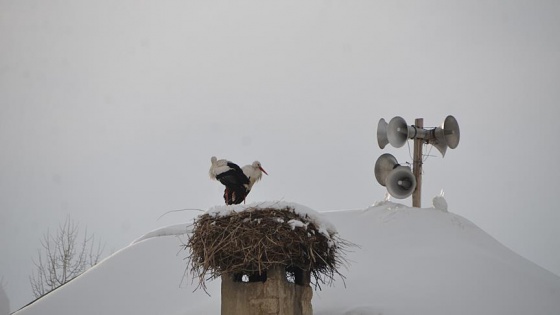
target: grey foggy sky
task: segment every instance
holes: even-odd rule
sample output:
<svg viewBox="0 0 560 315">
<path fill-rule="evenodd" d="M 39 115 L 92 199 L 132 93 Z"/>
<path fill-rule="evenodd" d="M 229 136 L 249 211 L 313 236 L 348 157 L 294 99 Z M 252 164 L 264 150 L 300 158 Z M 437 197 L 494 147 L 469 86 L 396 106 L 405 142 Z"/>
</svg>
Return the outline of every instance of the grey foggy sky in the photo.
<svg viewBox="0 0 560 315">
<path fill-rule="evenodd" d="M 222 203 L 222 185 L 208 179 L 209 158 L 214 155 L 245 165 L 258 158 L 270 175 L 254 186 L 248 201 L 284 199 L 305 205 L 319 211 L 364 208 L 383 198 L 386 190 L 377 183 L 372 172 L 376 158 L 387 151 L 401 162 L 411 161 L 407 147 L 379 149 L 375 138 L 378 119 L 401 115 L 411 125 L 416 117 L 423 117 L 425 127 L 437 127 L 449 113 L 457 117 L 461 130 L 461 142 L 442 159 L 436 149 L 424 165 L 423 207 L 431 207 L 431 200 L 443 187 L 450 211 L 468 218 L 515 252 L 560 275 L 560 215 L 557 205 L 560 151 L 557 138 L 560 91 L 560 3 L 556 1 L 200 1 L 37 1 L 0 1 L 0 262 L 0 273 L 13 310 L 32 300 L 28 279 L 42 233 L 57 226 L 68 214 L 106 243 L 106 256 L 154 228 L 190 220 L 195 212 L 178 212 L 156 219 L 167 210 L 186 208 L 204 209 Z M 410 205 L 410 198 L 400 202 Z"/>
</svg>

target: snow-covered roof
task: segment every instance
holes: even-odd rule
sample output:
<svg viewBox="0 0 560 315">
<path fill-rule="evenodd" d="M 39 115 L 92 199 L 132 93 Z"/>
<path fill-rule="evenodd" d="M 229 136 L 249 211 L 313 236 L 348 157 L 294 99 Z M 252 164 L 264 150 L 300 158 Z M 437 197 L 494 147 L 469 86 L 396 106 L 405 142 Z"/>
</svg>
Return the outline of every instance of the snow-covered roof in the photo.
<svg viewBox="0 0 560 315">
<path fill-rule="evenodd" d="M 350 314 L 374 315 L 419 314 L 441 315 L 484 314 L 493 315 L 560 314 L 560 277 L 541 268 L 505 247 L 468 220 L 452 213 L 432 208 L 413 208 L 386 201 L 366 209 L 319 213 L 309 212 L 305 207 L 297 206 L 298 211 L 319 216 L 318 220 L 327 226 L 329 221 L 335 223 L 340 236 L 358 245 L 347 257 L 351 263 L 345 273 L 345 285 L 339 284 L 314 292 L 312 302 L 315 315 Z M 17 313 L 21 315 L 46 314 L 176 314 L 220 314 L 220 280 L 208 282 L 209 296 L 201 290 L 193 291 L 196 285 L 185 274 L 187 266 L 184 260 L 186 254 L 180 250 L 189 222 L 151 232 L 136 242 L 116 253 L 63 287 Z M 231 211 L 241 211 L 254 205 L 211 208 L 208 212 L 218 215 Z"/>
</svg>

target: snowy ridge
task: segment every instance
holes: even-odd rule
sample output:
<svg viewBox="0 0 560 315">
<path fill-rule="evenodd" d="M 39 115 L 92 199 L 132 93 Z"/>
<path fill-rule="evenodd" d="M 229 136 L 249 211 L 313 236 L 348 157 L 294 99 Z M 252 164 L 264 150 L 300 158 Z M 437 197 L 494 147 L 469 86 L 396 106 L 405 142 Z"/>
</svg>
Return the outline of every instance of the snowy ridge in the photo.
<svg viewBox="0 0 560 315">
<path fill-rule="evenodd" d="M 349 268 L 341 271 L 346 278 L 345 285 L 338 281 L 332 286 L 314 292 L 312 301 L 314 314 L 319 315 L 450 315 L 497 315 L 553 315 L 560 314 L 560 278 L 511 251 L 468 220 L 455 214 L 432 208 L 413 208 L 386 201 L 366 209 L 320 213 L 329 221 L 336 224 L 340 236 L 360 246 L 348 253 Z M 220 280 L 208 282 L 209 296 L 200 290 L 194 291 L 195 285 L 185 272 L 187 253 L 181 250 L 181 239 L 165 236 L 186 234 L 188 224 L 184 223 L 152 231 L 105 260 L 76 279 L 16 314 L 20 315 L 45 314 L 146 314 L 169 314 L 180 315 L 220 313 Z M 217 215 L 229 211 L 241 211 L 254 205 L 229 207 L 215 207 L 208 211 Z M 297 206 L 298 211 L 308 211 L 303 207 Z M 271 203 L 283 208 L 287 204 Z"/>
</svg>

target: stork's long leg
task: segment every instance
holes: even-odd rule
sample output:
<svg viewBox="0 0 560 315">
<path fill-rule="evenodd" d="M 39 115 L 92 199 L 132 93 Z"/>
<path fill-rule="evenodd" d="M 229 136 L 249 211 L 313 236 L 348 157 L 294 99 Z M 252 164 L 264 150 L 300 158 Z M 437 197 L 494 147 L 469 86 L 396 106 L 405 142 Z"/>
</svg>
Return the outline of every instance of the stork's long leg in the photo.
<svg viewBox="0 0 560 315">
<path fill-rule="evenodd" d="M 231 204 L 229 203 L 230 197 L 229 198 L 230 193 L 228 187 L 226 187 L 224 193 L 224 197 L 226 205 L 227 205 Z"/>
</svg>

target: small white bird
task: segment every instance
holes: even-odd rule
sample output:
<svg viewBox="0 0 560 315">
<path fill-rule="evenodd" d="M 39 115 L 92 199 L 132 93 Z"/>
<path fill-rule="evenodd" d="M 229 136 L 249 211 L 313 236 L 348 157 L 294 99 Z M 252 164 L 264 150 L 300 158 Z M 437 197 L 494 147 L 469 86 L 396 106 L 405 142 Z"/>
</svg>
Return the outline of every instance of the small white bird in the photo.
<svg viewBox="0 0 560 315">
<path fill-rule="evenodd" d="M 263 173 L 267 175 L 269 174 L 262 168 L 260 161 L 255 161 L 250 165 L 246 165 L 242 167 L 242 170 L 249 180 L 249 182 L 246 186 L 247 192 L 247 194 L 251 191 L 252 187 L 257 181 L 261 180 L 262 176 Z"/>
<path fill-rule="evenodd" d="M 433 206 L 435 209 L 447 212 L 448 210 L 448 205 L 446 200 L 444 197 L 444 193 L 443 189 L 442 189 L 439 196 L 435 196 L 432 201 L 433 202 Z"/>
</svg>

